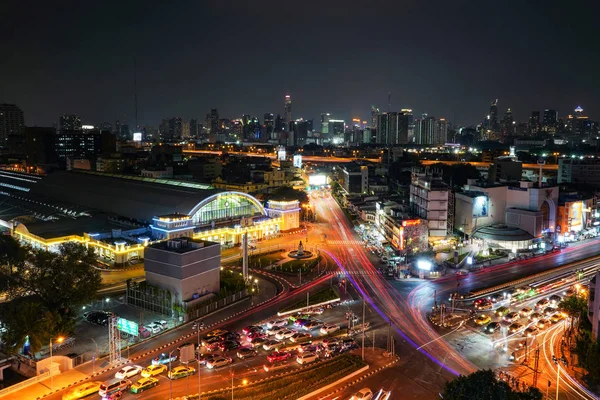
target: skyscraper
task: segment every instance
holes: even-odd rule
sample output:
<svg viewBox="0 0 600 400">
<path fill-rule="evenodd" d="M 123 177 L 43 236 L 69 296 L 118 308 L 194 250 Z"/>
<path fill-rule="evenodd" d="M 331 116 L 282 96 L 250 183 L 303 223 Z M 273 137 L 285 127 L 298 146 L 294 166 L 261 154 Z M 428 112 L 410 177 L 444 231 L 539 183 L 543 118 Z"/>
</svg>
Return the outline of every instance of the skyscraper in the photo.
<svg viewBox="0 0 600 400">
<path fill-rule="evenodd" d="M 514 120 L 511 109 L 509 107 L 506 111 L 502 121 L 501 127 L 502 125 L 501 131 L 502 137 L 512 136 L 514 133 Z"/>
<path fill-rule="evenodd" d="M 371 128 L 376 130 L 378 122 L 379 109 L 374 106 L 371 106 Z"/>
<path fill-rule="evenodd" d="M 24 113 L 19 107 L 13 104 L 0 104 L 0 148 L 8 148 L 9 141 L 15 140 L 22 143 L 24 125 Z"/>
<path fill-rule="evenodd" d="M 529 120 L 528 132 L 530 136 L 537 136 L 540 132 L 540 112 L 538 111 L 532 111 L 531 116 Z"/>
<path fill-rule="evenodd" d="M 331 114 L 329 113 L 322 113 L 321 116 L 321 132 L 323 135 L 327 135 L 329 132 L 329 121 L 331 118 Z"/>
<path fill-rule="evenodd" d="M 542 125 L 542 129 L 544 132 L 555 133 L 557 129 L 558 121 L 558 112 L 555 110 L 545 109 L 543 115 Z"/>
<path fill-rule="evenodd" d="M 291 95 L 287 94 L 286 93 L 284 100 L 284 116 L 286 124 L 287 127 L 291 121 L 292 123 L 292 106 Z"/>
<path fill-rule="evenodd" d="M 409 122 L 412 118 L 412 110 L 406 110 L 402 112 L 385 112 L 377 114 L 377 122 L 376 127 L 377 143 L 391 146 L 395 145 L 408 143 Z"/>
<path fill-rule="evenodd" d="M 216 135 L 218 133 L 219 129 L 218 122 L 219 124 L 219 116 L 218 111 L 215 107 L 215 109 L 211 109 L 210 116 L 210 126 L 209 124 L 210 131 L 212 135 Z"/>
<path fill-rule="evenodd" d="M 190 119 L 189 124 L 189 135 L 192 137 L 197 137 L 199 134 L 199 127 L 197 119 Z"/>
<path fill-rule="evenodd" d="M 285 122 L 281 115 L 277 114 L 275 117 L 274 132 L 276 135 L 275 139 L 278 139 L 279 133 L 283 132 L 285 129 Z"/>
<path fill-rule="evenodd" d="M 432 144 L 437 145 L 443 145 L 447 142 L 448 130 L 448 121 L 444 118 L 440 118 L 436 123 L 434 135 L 433 142 Z"/>
<path fill-rule="evenodd" d="M 274 115 L 271 113 L 265 113 L 263 119 L 263 123 L 264 135 L 261 135 L 263 140 L 272 140 L 277 139 L 274 134 L 275 126 Z"/>
<path fill-rule="evenodd" d="M 415 120 L 415 143 L 418 144 L 429 145 L 436 144 L 435 142 L 439 140 L 436 136 L 436 131 L 438 127 L 436 123 L 435 117 L 431 116 L 431 117 L 426 114 L 422 114 L 422 118 Z"/>
<path fill-rule="evenodd" d="M 491 102 L 489 112 L 484 120 L 484 124 L 485 133 L 487 137 L 486 139 L 490 139 L 494 140 L 498 138 L 499 131 L 498 114 L 498 109 L 497 105 L 498 103 L 498 98 Z"/>
<path fill-rule="evenodd" d="M 71 131 L 78 131 L 82 130 L 81 118 L 76 115 L 72 114 L 62 114 L 59 119 L 59 130 L 62 131 L 68 130 Z"/>
</svg>

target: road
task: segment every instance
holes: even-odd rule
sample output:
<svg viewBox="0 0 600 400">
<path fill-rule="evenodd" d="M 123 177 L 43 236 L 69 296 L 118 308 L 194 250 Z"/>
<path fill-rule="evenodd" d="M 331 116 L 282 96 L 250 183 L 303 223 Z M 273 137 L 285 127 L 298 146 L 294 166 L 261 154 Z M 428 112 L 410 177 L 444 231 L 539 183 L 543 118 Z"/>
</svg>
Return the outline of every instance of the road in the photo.
<svg viewBox="0 0 600 400">
<path fill-rule="evenodd" d="M 331 227 L 327 234 L 329 239 L 335 240 L 340 245 L 327 247 L 327 251 L 335 257 L 360 292 L 367 297 L 373 308 L 390 320 L 398 333 L 408 345 L 399 347 L 398 352 L 401 356 L 409 355 L 416 363 L 440 374 L 441 379 L 436 381 L 441 391 L 444 379 L 452 379 L 453 375 L 470 373 L 480 368 L 490 367 L 479 363 L 483 358 L 470 360 L 445 340 L 440 338 L 440 332 L 436 331 L 426 320 L 425 313 L 434 305 L 434 294 L 437 290 L 437 302 L 446 300 L 457 288 L 457 279 L 454 275 L 431 281 L 389 281 L 380 275 L 366 255 L 361 242 L 340 208 L 332 197 L 313 199 L 320 216 L 328 221 Z M 459 288 L 462 292 L 492 286 L 550 269 L 563 264 L 584 260 L 597 254 L 597 241 L 589 241 L 568 247 L 561 252 L 527 260 L 514 262 L 489 268 L 458 278 Z M 561 383 L 561 391 L 568 392 L 573 389 Z M 421 346 L 419 351 L 414 349 Z"/>
</svg>

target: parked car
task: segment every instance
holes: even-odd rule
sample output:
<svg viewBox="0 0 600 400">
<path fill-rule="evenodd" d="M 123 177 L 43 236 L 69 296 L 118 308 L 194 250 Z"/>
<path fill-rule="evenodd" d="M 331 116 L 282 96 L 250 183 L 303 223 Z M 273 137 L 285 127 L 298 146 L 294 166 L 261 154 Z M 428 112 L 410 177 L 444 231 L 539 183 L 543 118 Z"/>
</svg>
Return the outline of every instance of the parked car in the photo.
<svg viewBox="0 0 600 400">
<path fill-rule="evenodd" d="M 143 378 L 139 380 L 131 386 L 131 392 L 136 394 L 152 388 L 158 385 L 159 381 L 158 379 L 150 377 L 146 377 L 148 378 Z"/>
<path fill-rule="evenodd" d="M 173 380 L 178 379 L 192 375 L 196 372 L 194 367 L 187 366 L 180 366 L 173 368 L 168 374 L 168 378 Z"/>
<path fill-rule="evenodd" d="M 115 372 L 115 378 L 118 379 L 123 379 L 130 378 L 140 373 L 143 369 L 144 368 L 138 365 L 128 365 L 130 366 L 125 366 L 120 369 L 116 374 Z"/>
<path fill-rule="evenodd" d="M 240 348 L 237 352 L 237 357 L 241 359 L 251 358 L 257 355 L 259 353 L 253 348 Z"/>
<path fill-rule="evenodd" d="M 296 361 L 300 364 L 307 364 L 318 360 L 318 355 L 314 353 L 302 353 L 297 356 Z"/>
<path fill-rule="evenodd" d="M 173 354 L 170 355 L 165 353 L 162 353 L 162 354 L 152 360 L 152 364 L 154 365 L 161 364 L 168 364 L 169 362 L 173 362 L 177 360 L 178 359 L 177 355 Z"/>
<path fill-rule="evenodd" d="M 271 363 L 279 362 L 284 361 L 290 358 L 291 357 L 291 353 L 287 352 L 274 352 L 267 356 L 267 361 Z"/>
<path fill-rule="evenodd" d="M 165 320 L 157 320 L 159 321 L 154 321 L 154 324 L 160 327 L 162 331 L 168 329 L 168 322 Z"/>
<path fill-rule="evenodd" d="M 160 326 L 153 323 L 151 323 L 145 326 L 152 334 L 160 333 L 162 329 L 161 328 Z"/>
<path fill-rule="evenodd" d="M 168 367 L 164 364 L 157 364 L 155 365 L 151 365 L 143 369 L 141 373 L 141 376 L 145 378 L 149 377 L 153 377 L 162 373 L 166 371 Z"/>
<path fill-rule="evenodd" d="M 234 361 L 231 358 L 227 357 L 219 357 L 207 363 L 206 365 L 208 369 L 216 369 L 230 364 Z"/>
</svg>

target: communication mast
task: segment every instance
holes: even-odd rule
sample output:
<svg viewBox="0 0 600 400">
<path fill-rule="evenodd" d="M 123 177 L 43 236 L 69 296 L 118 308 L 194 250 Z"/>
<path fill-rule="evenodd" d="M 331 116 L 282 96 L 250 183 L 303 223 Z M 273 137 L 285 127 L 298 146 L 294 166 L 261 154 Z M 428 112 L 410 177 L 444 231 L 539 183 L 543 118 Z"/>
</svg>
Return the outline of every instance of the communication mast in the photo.
<svg viewBox="0 0 600 400">
<path fill-rule="evenodd" d="M 117 325 L 117 317 L 113 314 L 108 318 L 109 338 L 109 361 L 111 365 L 115 365 L 121 361 L 121 345 L 120 332 Z"/>
</svg>

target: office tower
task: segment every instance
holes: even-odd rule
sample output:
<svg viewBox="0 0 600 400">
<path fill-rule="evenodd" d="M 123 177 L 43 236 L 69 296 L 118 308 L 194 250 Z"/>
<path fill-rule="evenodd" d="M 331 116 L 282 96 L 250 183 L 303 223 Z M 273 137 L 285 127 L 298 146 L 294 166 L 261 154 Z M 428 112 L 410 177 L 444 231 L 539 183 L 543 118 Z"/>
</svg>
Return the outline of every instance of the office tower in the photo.
<svg viewBox="0 0 600 400">
<path fill-rule="evenodd" d="M 81 118 L 76 115 L 72 114 L 63 114 L 59 119 L 59 130 L 61 131 L 65 130 L 74 131 L 82 130 Z"/>
<path fill-rule="evenodd" d="M 426 114 L 422 114 L 422 118 L 415 120 L 415 143 L 418 144 L 429 145 L 434 144 L 437 125 L 436 122 L 435 117 L 431 116 L 431 117 Z"/>
<path fill-rule="evenodd" d="M 19 107 L 13 104 L 0 104 L 0 149 L 7 149 L 9 146 L 9 142 L 22 143 L 24 124 L 24 113 Z"/>
<path fill-rule="evenodd" d="M 67 161 L 67 159 L 92 158 L 107 153 L 114 153 L 116 149 L 116 141 L 115 135 L 107 131 L 101 131 L 98 129 L 91 129 L 84 132 L 80 130 L 64 130 L 59 132 L 56 136 L 55 148 L 58 159 L 62 161 Z"/>
<path fill-rule="evenodd" d="M 389 118 L 388 113 L 378 113 L 376 116 L 375 131 L 376 129 L 376 144 L 387 144 L 388 138 L 388 130 Z"/>
<path fill-rule="evenodd" d="M 374 106 L 371 106 L 371 128 L 376 130 L 378 122 L 379 109 Z"/>
<path fill-rule="evenodd" d="M 277 137 L 279 133 L 284 131 L 285 129 L 285 122 L 281 115 L 279 114 L 275 115 L 274 131 L 277 135 L 276 135 Z M 274 138 L 277 139 L 278 137 Z"/>
<path fill-rule="evenodd" d="M 558 124 L 558 112 L 555 110 L 545 109 L 543 114 L 542 127 L 542 131 L 550 133 L 556 133 L 557 128 Z"/>
<path fill-rule="evenodd" d="M 497 105 L 498 103 L 498 99 L 496 99 L 491 103 L 489 111 L 484 121 L 483 126 L 485 131 L 484 133 L 486 137 L 485 139 L 490 139 L 494 140 L 497 139 L 500 132 L 498 118 L 498 109 Z"/>
<path fill-rule="evenodd" d="M 323 135 L 327 135 L 329 132 L 329 121 L 331 118 L 331 114 L 329 113 L 322 113 L 321 116 L 321 132 Z"/>
<path fill-rule="evenodd" d="M 537 136 L 540 132 L 540 112 L 538 111 L 532 111 L 531 118 L 530 116 L 528 131 L 530 136 Z"/>
<path fill-rule="evenodd" d="M 345 124 L 345 120 L 340 120 L 330 119 L 328 123 L 329 129 L 329 136 L 334 143 L 337 144 L 342 143 L 344 140 Z"/>
<path fill-rule="evenodd" d="M 122 124 L 120 127 L 120 140 L 124 140 L 125 141 L 131 139 L 132 136 L 130 131 L 129 128 L 128 124 Z"/>
<path fill-rule="evenodd" d="M 242 115 L 243 131 L 243 136 L 244 140 L 254 141 L 260 138 L 261 127 L 258 118 L 253 116 L 247 115 Z"/>
<path fill-rule="evenodd" d="M 189 124 L 189 136 L 193 137 L 197 137 L 199 134 L 199 127 L 197 119 L 190 119 Z"/>
<path fill-rule="evenodd" d="M 501 133 L 503 137 L 510 136 L 514 135 L 514 120 L 511 109 L 509 107 L 506 111 L 502 121 L 502 124 Z"/>
<path fill-rule="evenodd" d="M 115 124 L 115 128 L 113 132 L 117 135 L 119 135 L 121 131 L 121 124 L 119 120 L 116 120 Z"/>
<path fill-rule="evenodd" d="M 181 134 L 181 138 L 186 139 L 190 137 L 190 127 L 189 122 L 183 121 L 182 120 L 181 128 L 182 126 Z"/>
<path fill-rule="evenodd" d="M 166 142 L 175 141 L 181 139 L 183 135 L 183 121 L 181 117 L 173 117 L 175 118 L 163 119 L 161 122 L 159 129 L 160 135 L 163 141 L 168 141 Z"/>
<path fill-rule="evenodd" d="M 291 95 L 287 94 L 286 93 L 284 100 L 284 116 L 286 124 L 286 127 L 291 121 L 292 123 L 292 106 Z"/>
<path fill-rule="evenodd" d="M 574 114 L 568 116 L 567 125 L 569 130 L 571 134 L 580 135 L 588 135 L 593 132 L 591 132 L 591 125 L 589 119 L 589 117 L 584 115 L 582 106 L 575 107 Z"/>
<path fill-rule="evenodd" d="M 212 135 L 219 133 L 219 125 L 218 127 L 219 122 L 219 118 L 218 109 L 214 108 L 216 109 L 211 109 L 210 115 L 210 119 L 208 127 L 210 128 L 210 131 Z"/>
<path fill-rule="evenodd" d="M 36 166 L 46 164 L 50 164 L 56 162 L 57 158 L 55 146 L 56 132 L 55 128 L 51 127 L 24 127 L 24 145 L 26 161 L 28 166 Z"/>
<path fill-rule="evenodd" d="M 268 140 L 277 139 L 274 134 L 275 130 L 275 125 L 274 114 L 270 113 L 265 113 L 263 117 L 263 122 L 264 134 L 261 134 L 261 139 L 265 141 Z"/>
<path fill-rule="evenodd" d="M 306 141 L 308 137 L 309 127 L 313 123 L 302 119 L 298 119 L 292 123 L 290 132 L 294 133 L 293 134 L 293 145 L 301 147 L 306 144 Z"/>
<path fill-rule="evenodd" d="M 434 134 L 434 138 L 433 145 L 444 145 L 448 140 L 448 122 L 445 118 L 441 118 L 436 121 L 436 126 Z"/>
</svg>

